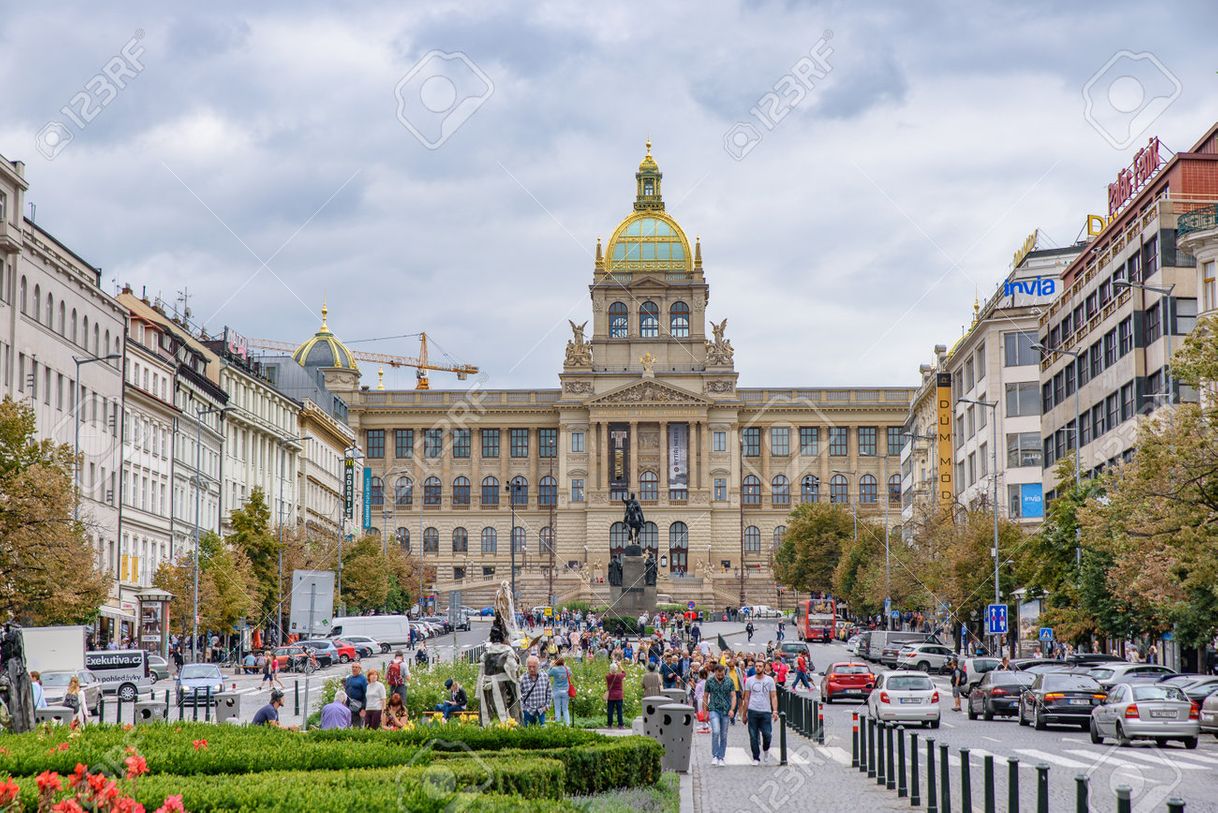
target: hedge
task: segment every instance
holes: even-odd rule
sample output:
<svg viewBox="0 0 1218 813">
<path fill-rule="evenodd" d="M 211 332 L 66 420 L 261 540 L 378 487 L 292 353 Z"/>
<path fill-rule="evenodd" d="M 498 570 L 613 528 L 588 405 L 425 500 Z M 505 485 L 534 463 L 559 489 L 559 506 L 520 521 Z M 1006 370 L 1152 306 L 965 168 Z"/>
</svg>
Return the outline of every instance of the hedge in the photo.
<svg viewBox="0 0 1218 813">
<path fill-rule="evenodd" d="M 566 794 L 571 795 L 587 795 L 623 788 L 650 786 L 658 782 L 662 772 L 663 747 L 650 738 L 639 736 L 613 737 L 604 744 L 578 748 L 554 749 L 515 753 L 536 758 L 549 758 L 562 762 L 566 770 Z M 503 757 L 514 752 L 502 752 Z"/>
</svg>

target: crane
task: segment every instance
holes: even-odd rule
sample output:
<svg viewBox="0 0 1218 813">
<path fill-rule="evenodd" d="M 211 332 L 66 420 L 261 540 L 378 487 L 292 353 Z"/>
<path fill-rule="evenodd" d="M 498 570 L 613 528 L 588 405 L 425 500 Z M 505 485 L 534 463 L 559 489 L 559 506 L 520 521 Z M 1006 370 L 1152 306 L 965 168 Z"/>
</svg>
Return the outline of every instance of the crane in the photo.
<svg viewBox="0 0 1218 813">
<path fill-rule="evenodd" d="M 458 380 L 466 380 L 469 375 L 475 375 L 480 371 L 477 366 L 462 364 L 435 364 L 430 361 L 428 349 L 428 337 L 425 331 L 417 334 L 405 334 L 400 336 L 382 337 L 352 341 L 346 344 L 404 338 L 420 338 L 420 351 L 417 357 L 405 356 L 354 350 L 350 350 L 353 357 L 358 360 L 388 365 L 395 368 L 404 367 L 412 367 L 416 369 L 416 390 L 430 390 L 427 371 L 440 371 L 456 373 Z M 292 354 L 299 345 L 270 339 L 248 339 L 248 345 L 263 349 L 285 351 Z"/>
</svg>

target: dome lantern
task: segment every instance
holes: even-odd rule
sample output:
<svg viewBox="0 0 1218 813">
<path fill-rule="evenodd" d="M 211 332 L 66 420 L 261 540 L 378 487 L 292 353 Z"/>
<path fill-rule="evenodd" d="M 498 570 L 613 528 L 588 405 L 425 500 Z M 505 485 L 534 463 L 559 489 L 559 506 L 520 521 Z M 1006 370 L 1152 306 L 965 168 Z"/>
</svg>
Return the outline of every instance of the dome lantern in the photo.
<svg viewBox="0 0 1218 813">
<path fill-rule="evenodd" d="M 352 353 L 328 328 L 328 307 L 324 302 L 321 309 L 322 322 L 317 332 L 309 339 L 296 348 L 292 355 L 294 360 L 304 368 L 337 368 L 358 371 L 358 367 Z"/>
<path fill-rule="evenodd" d="M 634 206 L 635 211 L 664 211 L 664 205 L 661 194 L 661 187 L 662 175 L 657 164 L 651 154 L 651 142 L 649 138 L 646 142 L 646 154 L 639 166 L 636 176 L 636 200 Z"/>
</svg>

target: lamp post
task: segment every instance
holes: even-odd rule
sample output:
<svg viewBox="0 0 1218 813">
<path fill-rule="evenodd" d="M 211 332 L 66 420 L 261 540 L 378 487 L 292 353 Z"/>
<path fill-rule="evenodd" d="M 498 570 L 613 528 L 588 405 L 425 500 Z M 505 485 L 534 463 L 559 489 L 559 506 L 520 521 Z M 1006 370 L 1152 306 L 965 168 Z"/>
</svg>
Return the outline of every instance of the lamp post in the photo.
<svg viewBox="0 0 1218 813">
<path fill-rule="evenodd" d="M 517 600 L 516 573 L 516 550 L 515 539 L 516 517 L 516 496 L 519 486 L 514 476 L 508 482 L 504 489 L 508 492 L 511 515 L 511 528 L 509 534 L 509 540 L 511 575 L 511 591 L 514 606 Z"/>
<path fill-rule="evenodd" d="M 1172 283 L 1165 287 L 1147 285 L 1142 283 L 1120 280 L 1113 283 L 1113 289 L 1117 290 L 1129 288 L 1136 288 L 1145 292 L 1159 293 L 1164 299 L 1160 300 L 1165 304 L 1165 311 L 1161 317 L 1163 323 L 1166 340 L 1166 369 L 1165 382 L 1168 393 L 1168 404 L 1174 403 L 1174 377 L 1171 371 L 1172 339 L 1175 327 L 1175 309 L 1172 295 L 1176 283 Z"/>
<path fill-rule="evenodd" d="M 1064 353 L 1075 359 L 1075 389 L 1074 393 L 1075 415 L 1074 444 L 1075 468 L 1074 477 L 1077 492 L 1081 487 L 1081 432 L 1082 428 L 1080 402 L 1082 385 L 1079 375 L 1083 362 L 1083 352 L 1060 348 L 1056 352 Z M 1076 523 L 1076 568 L 1081 565 L 1081 529 Z M 1042 344 L 1036 343 L 1031 346 L 1043 355 L 1052 352 Z"/>
<path fill-rule="evenodd" d="M 201 491 L 203 484 L 203 476 L 201 470 L 201 432 L 203 415 L 217 413 L 222 417 L 229 407 L 212 407 L 210 408 L 196 409 L 196 446 L 194 484 L 195 488 L 194 548 L 193 563 L 193 619 L 191 649 L 192 662 L 197 662 L 199 603 L 200 549 L 200 517 Z"/>
<path fill-rule="evenodd" d="M 284 521 L 283 512 L 284 470 L 286 462 L 284 458 L 284 447 L 290 443 L 297 443 L 314 438 L 306 436 L 280 438 L 277 443 L 279 454 L 278 501 L 278 575 L 276 617 L 276 640 L 281 646 L 284 642 L 283 629 L 283 528 Z"/>
<path fill-rule="evenodd" d="M 75 368 L 75 379 L 73 400 L 74 404 L 74 448 L 73 467 L 74 471 L 73 482 L 76 493 L 74 509 L 74 520 L 79 521 L 80 517 L 80 463 L 79 459 L 80 429 L 80 416 L 83 409 L 80 398 L 80 368 L 87 364 L 122 359 L 122 354 L 110 354 L 103 356 L 90 356 L 83 358 L 73 357 Z"/>
<path fill-rule="evenodd" d="M 971 404 L 992 410 L 992 457 L 991 476 L 993 480 L 993 502 L 992 506 L 993 520 L 994 593 L 994 604 L 1000 604 L 999 557 L 998 482 L 999 478 L 997 464 L 998 427 L 997 422 L 997 409 L 1000 402 L 989 402 L 980 400 L 960 398 L 957 402 Z"/>
</svg>

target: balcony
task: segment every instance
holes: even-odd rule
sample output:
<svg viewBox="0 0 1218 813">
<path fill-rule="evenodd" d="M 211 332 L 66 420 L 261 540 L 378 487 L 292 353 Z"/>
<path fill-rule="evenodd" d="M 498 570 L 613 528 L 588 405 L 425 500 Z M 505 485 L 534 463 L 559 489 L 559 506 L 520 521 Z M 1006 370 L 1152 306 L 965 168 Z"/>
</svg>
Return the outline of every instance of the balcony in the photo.
<svg viewBox="0 0 1218 813">
<path fill-rule="evenodd" d="M 1215 228 L 1218 224 L 1218 204 L 1196 209 L 1181 214 L 1177 221 L 1177 236 L 1181 237 L 1192 232 Z"/>
<path fill-rule="evenodd" d="M 23 242 L 20 227 L 12 224 L 6 219 L 0 219 L 0 252 L 7 253 L 18 253 L 22 250 Z"/>
</svg>

